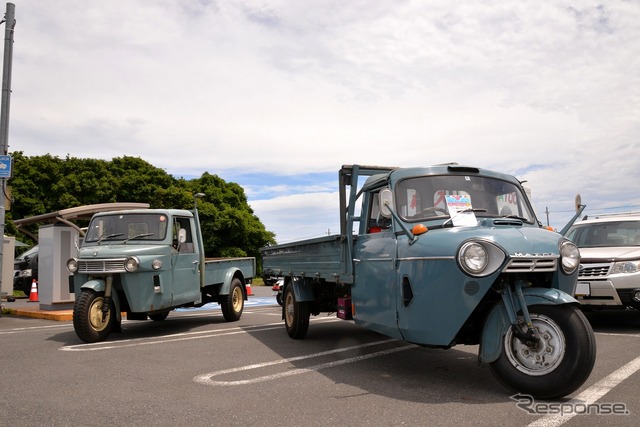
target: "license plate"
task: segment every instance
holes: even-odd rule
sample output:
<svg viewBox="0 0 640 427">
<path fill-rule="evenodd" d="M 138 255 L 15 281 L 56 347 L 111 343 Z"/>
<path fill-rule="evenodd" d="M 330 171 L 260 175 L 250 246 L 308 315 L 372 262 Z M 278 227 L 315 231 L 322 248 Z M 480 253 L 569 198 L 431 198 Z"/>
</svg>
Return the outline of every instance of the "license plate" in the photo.
<svg viewBox="0 0 640 427">
<path fill-rule="evenodd" d="M 590 294 L 590 286 L 589 282 L 579 282 L 576 284 L 575 295 L 578 296 L 589 296 Z"/>
</svg>

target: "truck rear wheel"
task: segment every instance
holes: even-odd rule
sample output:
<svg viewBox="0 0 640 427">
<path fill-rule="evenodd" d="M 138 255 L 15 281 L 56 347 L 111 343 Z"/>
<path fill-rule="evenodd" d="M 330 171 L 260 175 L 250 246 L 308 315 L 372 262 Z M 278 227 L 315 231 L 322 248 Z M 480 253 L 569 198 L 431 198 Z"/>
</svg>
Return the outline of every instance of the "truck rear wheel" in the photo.
<svg viewBox="0 0 640 427">
<path fill-rule="evenodd" d="M 73 323 L 75 331 L 79 338 L 88 343 L 104 341 L 114 328 L 116 320 L 115 307 L 112 299 L 108 311 L 103 319 L 102 307 L 104 302 L 104 292 L 96 292 L 90 289 L 83 289 L 79 296 L 75 302 L 73 312 Z"/>
<path fill-rule="evenodd" d="M 292 339 L 303 339 L 306 335 L 309 325 L 309 306 L 308 302 L 296 302 L 295 295 L 292 284 L 286 287 L 284 295 L 284 304 L 283 308 L 285 324 L 287 332 Z"/>
<path fill-rule="evenodd" d="M 241 282 L 238 278 L 234 278 L 231 283 L 229 294 L 225 296 L 224 300 L 221 303 L 221 307 L 224 319 L 229 322 L 239 320 L 243 311 L 244 303 L 244 295 Z"/>
</svg>

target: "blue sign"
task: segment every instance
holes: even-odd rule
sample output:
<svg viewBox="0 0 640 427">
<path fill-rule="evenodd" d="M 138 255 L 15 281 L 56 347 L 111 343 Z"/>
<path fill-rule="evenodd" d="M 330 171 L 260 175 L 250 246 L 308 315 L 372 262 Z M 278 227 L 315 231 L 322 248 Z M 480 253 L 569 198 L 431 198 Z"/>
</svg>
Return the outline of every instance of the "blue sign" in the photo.
<svg viewBox="0 0 640 427">
<path fill-rule="evenodd" d="M 1 155 L 0 158 L 0 178 L 10 178 L 12 172 L 11 168 L 12 164 L 11 156 L 7 155 Z"/>
</svg>

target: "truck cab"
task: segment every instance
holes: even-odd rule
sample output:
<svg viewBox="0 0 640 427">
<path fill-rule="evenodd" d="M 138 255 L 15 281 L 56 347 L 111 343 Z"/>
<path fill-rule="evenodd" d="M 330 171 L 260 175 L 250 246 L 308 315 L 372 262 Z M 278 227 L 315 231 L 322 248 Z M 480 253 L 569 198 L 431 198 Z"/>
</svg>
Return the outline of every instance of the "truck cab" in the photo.
<svg viewBox="0 0 640 427">
<path fill-rule="evenodd" d="M 142 320 L 149 318 L 157 321 L 164 320 L 172 309 L 179 307 L 198 307 L 211 302 L 219 303 L 226 321 L 239 320 L 247 296 L 246 285 L 255 276 L 255 257 L 205 259 L 203 243 L 197 211 L 170 209 L 141 209 L 97 213 L 92 218 L 77 257 L 69 260 L 66 266 L 70 272 L 70 291 L 76 294 L 74 309 L 74 326 L 79 337 L 88 342 L 102 341 L 113 330 L 118 330 L 122 312 L 127 312 L 127 319 Z"/>
<path fill-rule="evenodd" d="M 540 227 L 524 190 L 514 178 L 503 174 L 455 165 L 438 165 L 426 168 L 409 168 L 370 176 L 360 190 L 362 219 L 356 223 L 357 237 L 353 242 L 355 286 L 351 290 L 358 321 L 371 329 L 413 342 L 427 342 L 444 346 L 450 345 L 452 337 L 457 341 L 477 341 L 476 337 L 464 336 L 462 326 L 502 273 L 518 271 L 532 286 L 546 288 L 556 286 L 569 295 L 573 295 L 576 273 L 575 266 L 564 274 L 556 274 L 560 236 Z M 440 303 L 428 311 L 423 310 L 424 302 L 440 299 Z M 425 329 L 420 325 L 424 323 L 441 322 L 441 328 Z M 388 299 L 377 298 L 382 293 L 396 296 Z M 380 286 L 396 288 L 386 292 Z M 514 256 L 508 261 L 505 252 Z M 499 269 L 507 261 L 506 270 Z M 444 324 L 441 319 L 452 318 Z"/>
</svg>

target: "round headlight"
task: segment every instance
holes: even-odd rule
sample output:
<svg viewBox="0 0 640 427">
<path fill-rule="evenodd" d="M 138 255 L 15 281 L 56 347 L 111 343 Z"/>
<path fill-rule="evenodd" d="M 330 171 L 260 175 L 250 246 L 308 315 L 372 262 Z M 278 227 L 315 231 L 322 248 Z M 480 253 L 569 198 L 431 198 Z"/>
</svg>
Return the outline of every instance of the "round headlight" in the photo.
<svg viewBox="0 0 640 427">
<path fill-rule="evenodd" d="M 156 259 L 152 261 L 152 268 L 155 270 L 160 270 L 162 267 L 162 262 L 160 259 Z"/>
<path fill-rule="evenodd" d="M 125 260 L 125 264 L 124 267 L 126 271 L 130 272 L 134 272 L 138 270 L 140 263 L 138 258 L 136 257 L 130 257 Z"/>
<path fill-rule="evenodd" d="M 67 268 L 70 273 L 75 273 L 77 270 L 78 266 L 77 259 L 73 258 L 72 258 L 67 261 Z"/>
<path fill-rule="evenodd" d="M 467 242 L 461 248 L 458 257 L 461 266 L 469 275 L 480 275 L 486 267 L 489 261 L 488 254 L 484 246 L 476 242 Z"/>
<path fill-rule="evenodd" d="M 567 241 L 563 241 L 560 245 L 559 251 L 560 251 L 562 267 L 563 272 L 567 274 L 571 274 L 578 268 L 580 261 L 580 254 L 579 250 L 576 245 L 571 242 Z"/>
</svg>

